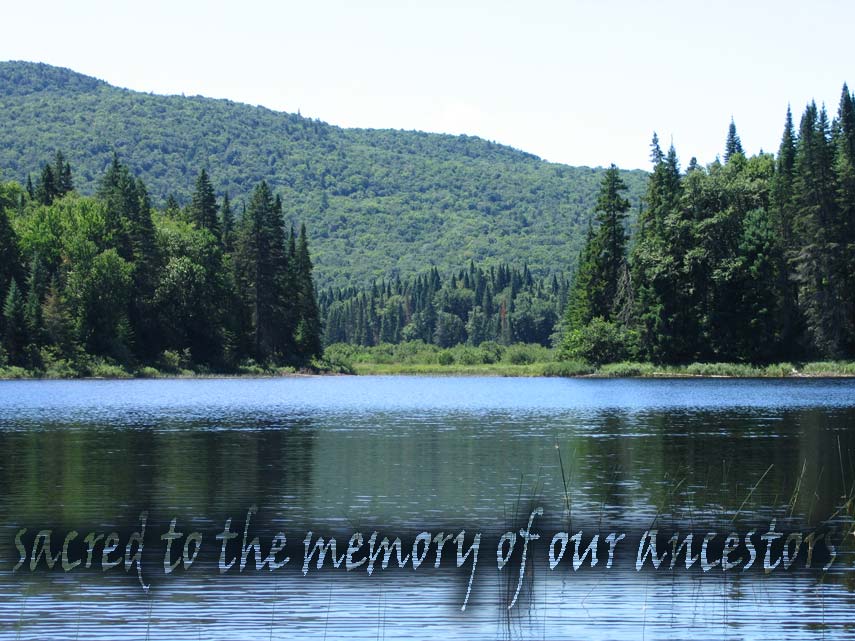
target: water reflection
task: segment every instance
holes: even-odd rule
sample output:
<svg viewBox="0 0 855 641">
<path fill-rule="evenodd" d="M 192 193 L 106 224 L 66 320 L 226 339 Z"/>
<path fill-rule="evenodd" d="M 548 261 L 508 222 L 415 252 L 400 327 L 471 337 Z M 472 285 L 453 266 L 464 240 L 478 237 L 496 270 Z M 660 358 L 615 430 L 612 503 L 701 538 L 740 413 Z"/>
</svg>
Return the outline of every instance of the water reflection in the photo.
<svg viewBox="0 0 855 641">
<path fill-rule="evenodd" d="M 63 529 L 133 525 L 142 509 L 160 524 L 174 517 L 200 528 L 221 526 L 226 516 L 241 520 L 249 505 L 258 504 L 267 519 L 293 532 L 381 528 L 390 531 L 448 528 L 500 532 L 515 524 L 531 504 L 545 507 L 544 525 L 640 530 L 655 522 L 672 527 L 703 524 L 713 527 L 787 517 L 806 527 L 820 523 L 842 507 L 855 481 L 855 384 L 848 381 L 570 381 L 492 379 L 322 378 L 279 380 L 0 383 L 0 638 L 88 637 L 211 638 L 339 638 L 482 637 L 545 638 L 572 635 L 600 638 L 635 637 L 641 624 L 648 638 L 757 638 L 772 621 L 784 638 L 843 635 L 852 628 L 850 574 L 823 577 L 803 574 L 713 578 L 689 573 L 659 576 L 619 572 L 580 579 L 540 568 L 524 606 L 509 619 L 499 605 L 507 578 L 486 562 L 470 610 L 460 615 L 458 591 L 432 573 L 391 574 L 360 581 L 346 575 L 304 577 L 286 573 L 246 582 L 199 571 L 162 583 L 147 597 L 131 582 L 90 574 L 10 574 L 13 532 L 22 525 Z M 762 604 L 765 623 L 755 617 Z"/>
</svg>

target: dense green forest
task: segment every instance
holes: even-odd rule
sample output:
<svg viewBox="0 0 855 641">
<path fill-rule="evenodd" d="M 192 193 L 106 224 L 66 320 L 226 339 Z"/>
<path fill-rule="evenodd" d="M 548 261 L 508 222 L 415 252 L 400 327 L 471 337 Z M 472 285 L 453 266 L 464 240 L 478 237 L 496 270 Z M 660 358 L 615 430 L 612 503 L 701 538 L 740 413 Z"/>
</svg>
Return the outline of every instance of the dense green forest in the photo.
<svg viewBox="0 0 855 641">
<path fill-rule="evenodd" d="M 779 153 L 746 157 L 734 123 L 728 128 L 722 158 L 703 168 L 693 158 L 683 172 L 674 146 L 664 153 L 655 134 L 651 147 L 652 169 L 638 220 L 629 219 L 632 203 L 622 174 L 614 165 L 604 173 L 584 243 L 576 262 L 569 290 L 561 277 L 533 278 L 528 269 L 483 269 L 471 265 L 443 279 L 436 269 L 408 281 L 384 280 L 369 287 L 324 291 L 320 300 L 327 319 L 325 340 L 363 346 L 414 341 L 444 349 L 461 343 L 476 347 L 485 341 L 503 346 L 518 342 L 556 345 L 559 359 L 597 365 L 625 361 L 677 364 L 728 362 L 756 364 L 813 359 L 849 359 L 855 356 L 855 102 L 845 85 L 836 118 L 830 119 L 824 107 L 807 105 L 797 130 L 788 108 Z M 412 345 L 426 365 L 435 361 L 439 352 Z M 367 359 L 388 356 L 376 350 L 356 353 Z"/>
<path fill-rule="evenodd" d="M 788 108 L 779 151 L 746 157 L 734 122 L 729 126 L 721 159 L 702 167 L 693 157 L 683 170 L 673 145 L 664 152 L 655 134 L 651 146 L 652 173 L 564 168 L 479 139 L 403 132 L 345 130 L 300 117 L 210 99 L 152 96 L 122 90 L 66 70 L 26 63 L 0 63 L 1 129 L 0 158 L 21 180 L 0 180 L 0 365 L 61 375 L 159 371 L 272 371 L 278 367 L 328 366 L 339 356 L 437 362 L 533 364 L 544 359 L 586 364 L 568 371 L 622 361 L 647 361 L 661 365 L 727 362 L 756 364 L 855 357 L 855 99 L 845 85 L 835 117 L 811 102 L 796 125 Z M 188 170 L 172 167 L 198 154 L 207 149 L 187 189 Z M 33 149 L 50 147 L 51 161 L 22 165 Z M 72 157 L 57 151 L 56 140 L 71 141 Z M 355 191 L 342 186 L 356 174 L 365 179 Z M 327 272 L 319 277 L 312 262 L 319 254 Z M 326 362 L 321 363 L 322 346 L 332 346 Z"/>
<path fill-rule="evenodd" d="M 630 243 L 626 235 L 626 216 L 630 204 L 622 195 L 627 188 L 614 167 L 604 176 L 596 208 L 597 214 L 579 259 L 564 321 L 563 355 L 568 358 L 582 358 L 592 363 L 637 359 L 663 363 L 732 361 L 763 362 L 812 358 L 842 359 L 855 357 L 855 99 L 844 84 L 836 118 L 830 119 L 824 106 L 807 105 L 797 130 L 788 108 L 778 155 L 763 153 L 746 159 L 735 125 L 730 123 L 723 159 L 701 168 L 693 159 L 683 173 L 674 146 L 663 152 L 655 135 L 651 148 L 653 167 L 634 237 Z"/>
<path fill-rule="evenodd" d="M 162 210 L 153 209 L 146 185 L 114 156 L 92 197 L 76 194 L 71 166 L 59 151 L 24 188 L 15 182 L 0 183 L 0 365 L 44 373 L 49 376 L 154 374 L 158 371 L 260 371 L 282 366 L 296 368 L 314 364 L 321 355 L 321 325 L 305 226 L 286 234 L 281 198 L 263 180 L 253 189 L 242 216 L 236 218 L 227 197 L 218 202 L 206 170 L 199 171 L 188 205 L 180 207 L 171 199 Z"/>
<path fill-rule="evenodd" d="M 27 175 L 61 148 L 75 170 L 75 188 L 83 195 L 92 195 L 114 152 L 145 182 L 154 207 L 163 207 L 170 195 L 182 206 L 189 203 L 201 167 L 215 176 L 218 196 L 229 195 L 238 211 L 262 179 L 285 201 L 285 225 L 308 224 L 318 286 L 364 286 L 382 278 L 408 278 L 434 265 L 445 275 L 474 261 L 477 265 L 527 264 L 533 273 L 543 276 L 568 269 L 581 247 L 603 170 L 548 163 L 526 153 L 474 137 L 431 134 L 409 131 L 345 129 L 307 118 L 227 101 L 200 97 L 160 96 L 120 89 L 68 70 L 35 63 L 0 62 L 0 166 L 6 178 L 25 183 Z M 642 195 L 646 172 L 622 172 L 634 204 Z"/>
<path fill-rule="evenodd" d="M 506 346 L 515 343 L 535 343 L 547 346 L 553 342 L 556 325 L 563 312 L 567 298 L 568 282 L 564 277 L 555 274 L 546 278 L 535 278 L 527 267 L 518 269 L 505 265 L 484 269 L 471 263 L 468 267 L 445 279 L 436 268 L 408 280 L 381 281 L 364 290 L 356 288 L 332 289 L 320 293 L 320 304 L 324 320 L 326 344 L 343 343 L 366 346 L 407 341 L 419 341 L 445 348 L 464 343 L 477 346 L 489 340 Z"/>
</svg>

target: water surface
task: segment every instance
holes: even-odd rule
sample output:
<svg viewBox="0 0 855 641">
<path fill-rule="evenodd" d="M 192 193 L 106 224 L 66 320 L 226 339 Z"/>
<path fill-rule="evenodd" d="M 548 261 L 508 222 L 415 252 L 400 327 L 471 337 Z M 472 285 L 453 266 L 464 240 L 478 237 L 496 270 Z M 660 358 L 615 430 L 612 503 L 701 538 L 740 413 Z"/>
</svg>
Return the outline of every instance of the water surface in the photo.
<svg viewBox="0 0 855 641">
<path fill-rule="evenodd" d="M 473 595 L 465 613 L 460 611 L 462 574 L 425 568 L 363 574 L 332 571 L 301 576 L 297 569 L 222 577 L 206 562 L 157 582 L 147 594 L 124 572 L 10 572 L 18 557 L 12 544 L 16 529 L 132 528 L 144 509 L 154 530 L 175 517 L 185 530 L 218 531 L 229 516 L 240 526 L 250 505 L 258 505 L 262 534 L 283 530 L 298 540 L 306 531 L 414 533 L 420 530 L 496 534 L 518 527 L 533 506 L 543 506 L 542 531 L 640 531 L 656 524 L 665 529 L 746 527 L 778 518 L 809 529 L 832 516 L 847 521 L 846 497 L 855 479 L 855 382 L 847 380 L 592 380 L 408 377 L 311 377 L 279 379 L 2 382 L 0 391 L 0 638 L 211 638 L 591 638 L 767 638 L 771 628 L 778 638 L 844 638 L 855 628 L 850 557 L 842 555 L 832 573 L 798 570 L 768 573 L 635 572 L 632 567 L 576 573 L 544 566 L 545 546 L 536 548 L 519 604 L 509 613 L 506 607 L 510 573 L 496 570 L 495 549 L 482 548 Z"/>
</svg>

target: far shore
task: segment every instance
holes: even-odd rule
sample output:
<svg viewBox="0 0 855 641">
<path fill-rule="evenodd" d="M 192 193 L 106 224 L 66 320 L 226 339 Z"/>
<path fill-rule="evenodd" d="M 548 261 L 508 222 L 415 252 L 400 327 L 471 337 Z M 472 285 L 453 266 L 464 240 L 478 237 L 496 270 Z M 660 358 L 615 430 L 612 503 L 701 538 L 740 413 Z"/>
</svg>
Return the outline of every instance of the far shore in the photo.
<svg viewBox="0 0 855 641">
<path fill-rule="evenodd" d="M 295 370 L 291 368 L 264 369 L 257 367 L 249 371 L 226 372 L 196 371 L 188 369 L 177 371 L 161 371 L 151 367 L 130 371 L 112 365 L 96 374 L 79 374 L 71 370 L 56 372 L 31 371 L 20 368 L 0 368 L 0 380 L 127 380 L 158 379 L 162 380 L 271 378 L 357 375 L 391 376 L 510 377 L 614 378 L 679 378 L 683 379 L 728 378 L 796 379 L 803 378 L 855 378 L 855 362 L 837 361 L 759 365 L 732 363 L 695 363 L 684 365 L 659 365 L 641 362 L 626 362 L 606 364 L 598 366 L 576 361 L 550 361 L 527 363 L 510 363 L 502 362 L 487 364 L 393 363 L 363 362 L 341 364 L 325 369 Z"/>
</svg>

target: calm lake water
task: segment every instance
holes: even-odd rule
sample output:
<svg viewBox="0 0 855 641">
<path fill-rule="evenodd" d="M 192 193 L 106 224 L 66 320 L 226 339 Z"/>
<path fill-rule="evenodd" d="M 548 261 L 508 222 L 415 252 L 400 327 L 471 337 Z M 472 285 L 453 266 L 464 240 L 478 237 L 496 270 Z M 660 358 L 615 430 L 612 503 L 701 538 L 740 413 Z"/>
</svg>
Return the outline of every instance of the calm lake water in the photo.
<svg viewBox="0 0 855 641">
<path fill-rule="evenodd" d="M 855 380 L 588 380 L 410 377 L 309 377 L 281 379 L 0 382 L 0 639 L 427 639 L 724 639 L 850 639 L 855 631 L 855 580 L 850 542 L 837 545 L 834 565 L 824 573 L 817 562 L 806 570 L 804 552 L 789 569 L 762 572 L 762 551 L 752 571 L 686 568 L 635 571 L 636 551 L 642 531 L 759 534 L 776 518 L 778 532 L 807 532 L 831 523 L 837 543 L 853 520 L 850 494 L 855 475 Z M 465 551 L 478 531 L 483 537 L 467 608 L 461 611 L 472 563 L 455 568 L 456 546 L 449 542 L 439 570 L 431 552 L 421 567 L 379 569 L 314 568 L 301 575 L 305 532 L 336 537 L 341 555 L 352 532 L 402 538 L 407 552 L 418 532 L 456 534 L 465 528 Z M 142 570 L 150 591 L 142 590 L 133 567 L 102 571 L 98 551 L 91 569 L 29 571 L 29 560 L 13 574 L 19 555 L 13 542 L 20 527 L 29 547 L 37 530 L 52 529 L 54 555 L 68 531 L 120 533 L 120 555 L 143 510 L 148 514 Z M 219 541 L 214 539 L 228 517 L 241 537 L 249 507 L 258 506 L 248 537 L 259 536 L 265 556 L 277 531 L 287 534 L 291 562 L 277 571 L 247 569 L 218 573 Z M 546 554 L 553 533 L 583 530 L 586 544 L 592 534 L 627 533 L 609 570 L 601 546 L 599 566 L 571 569 L 572 541 L 563 561 L 550 571 Z M 180 533 L 203 533 L 202 553 L 193 567 L 164 576 L 162 535 L 175 517 Z M 506 608 L 518 582 L 523 535 L 532 508 L 544 508 L 535 525 L 542 538 L 531 543 L 517 604 Z M 519 536 L 510 563 L 499 571 L 495 549 L 500 535 L 513 528 Z"/>
</svg>

